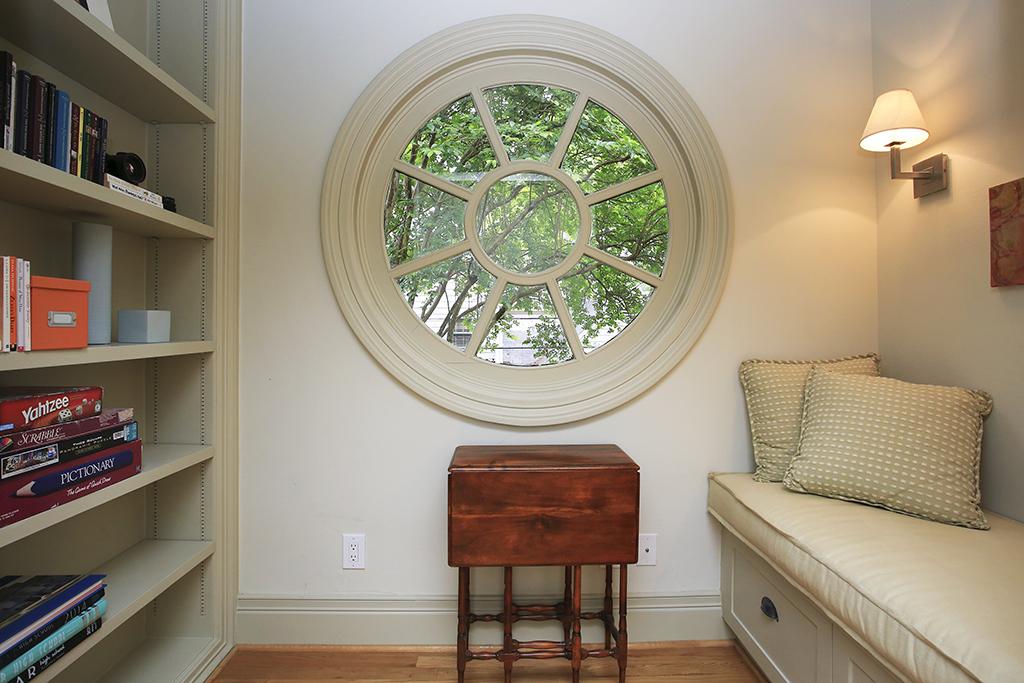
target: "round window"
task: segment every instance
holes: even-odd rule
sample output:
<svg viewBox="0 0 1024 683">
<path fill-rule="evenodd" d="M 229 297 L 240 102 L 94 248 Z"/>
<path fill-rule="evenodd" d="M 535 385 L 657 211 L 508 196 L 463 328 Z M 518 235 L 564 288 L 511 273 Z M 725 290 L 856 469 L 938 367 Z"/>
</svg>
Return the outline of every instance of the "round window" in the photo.
<svg viewBox="0 0 1024 683">
<path fill-rule="evenodd" d="M 448 408 L 473 417 L 508 424 L 551 424 L 584 418 L 623 403 L 654 383 L 685 354 L 712 314 L 724 277 L 730 232 L 727 191 L 717 147 L 699 112 L 677 83 L 647 57 L 617 39 L 580 24 L 539 17 L 502 17 L 455 27 L 415 46 L 376 78 L 353 109 L 339 133 L 325 179 L 322 228 L 326 263 L 342 310 L 365 346 L 390 372 L 420 394 Z"/>
</svg>

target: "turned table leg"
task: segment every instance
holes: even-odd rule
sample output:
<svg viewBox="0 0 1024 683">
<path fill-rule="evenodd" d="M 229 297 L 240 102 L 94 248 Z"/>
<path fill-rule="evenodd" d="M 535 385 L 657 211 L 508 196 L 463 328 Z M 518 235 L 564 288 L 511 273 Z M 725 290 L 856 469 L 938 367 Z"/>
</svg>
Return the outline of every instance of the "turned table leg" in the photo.
<svg viewBox="0 0 1024 683">
<path fill-rule="evenodd" d="M 513 662 L 511 655 L 514 649 L 512 634 L 513 615 L 512 588 L 512 568 L 508 566 L 504 568 L 504 601 L 503 618 L 502 618 L 504 630 L 503 635 L 503 649 L 505 657 L 503 658 L 504 672 L 504 679 L 505 683 L 511 683 L 511 678 Z"/>
<path fill-rule="evenodd" d="M 617 658 L 619 670 L 619 683 L 625 683 L 628 649 L 627 622 L 627 565 L 623 564 L 620 567 L 619 598 L 619 635 L 617 643 Z"/>
<path fill-rule="evenodd" d="M 605 589 L 603 607 L 603 622 L 605 635 L 604 642 L 604 649 L 609 650 L 611 646 L 612 605 L 612 565 L 608 564 L 605 568 Z"/>
<path fill-rule="evenodd" d="M 572 583 L 573 573 L 572 566 L 566 566 L 564 578 L 564 594 L 561 618 L 563 626 L 564 639 L 565 649 L 571 648 L 572 602 Z"/>
<path fill-rule="evenodd" d="M 573 568 L 572 625 L 572 648 L 571 655 L 572 683 L 579 683 L 582 657 L 581 627 L 580 623 L 581 607 L 581 566 L 576 564 Z"/>
<path fill-rule="evenodd" d="M 469 611 L 470 567 L 459 567 L 458 592 L 458 615 L 457 638 L 457 669 L 458 683 L 464 683 L 468 649 Z"/>
</svg>

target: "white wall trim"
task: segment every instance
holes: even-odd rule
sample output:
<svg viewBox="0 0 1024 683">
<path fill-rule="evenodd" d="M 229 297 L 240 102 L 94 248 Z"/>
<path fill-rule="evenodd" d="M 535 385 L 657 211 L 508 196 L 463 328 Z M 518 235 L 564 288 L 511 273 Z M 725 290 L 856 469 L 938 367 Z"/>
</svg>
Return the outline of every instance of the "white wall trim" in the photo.
<svg viewBox="0 0 1024 683">
<path fill-rule="evenodd" d="M 243 7 L 242 0 L 231 0 L 217 4 L 215 93 L 218 121 L 215 138 L 215 166 L 217 175 L 215 201 L 215 223 L 218 233 L 215 241 L 216 265 L 215 305 L 221 309 L 215 316 L 213 336 L 217 344 L 214 369 L 216 399 L 215 406 L 216 483 L 217 493 L 213 509 L 218 550 L 214 559 L 221 565 L 216 575 L 219 606 L 215 633 L 228 647 L 235 643 L 232 604 L 238 593 L 239 489 L 239 374 L 240 338 L 239 334 L 241 207 L 241 176 Z M 200 677 L 207 675 L 230 650 L 224 647 L 199 672 Z"/>
<path fill-rule="evenodd" d="M 403 644 L 414 645 L 453 644 L 456 637 L 456 596 L 369 597 L 341 598 L 310 596 L 244 595 L 239 597 L 236 620 L 236 639 L 239 644 Z M 678 640 L 712 640 L 732 638 L 722 618 L 721 596 L 716 593 L 698 594 L 643 594 L 630 597 L 628 611 L 630 642 Z M 501 637 L 500 624 L 475 624 L 471 630 L 472 643 L 499 643 Z M 489 595 L 473 600 L 473 609 L 482 612 L 500 612 L 501 596 Z M 557 623 L 536 624 L 521 622 L 516 626 L 517 637 L 542 628 L 550 635 Z M 516 602 L 522 604 L 554 601 L 550 596 L 517 596 Z M 583 638 L 597 641 L 600 631 L 595 621 L 586 625 Z M 584 609 L 597 609 L 601 600 L 596 596 L 584 596 Z"/>
</svg>

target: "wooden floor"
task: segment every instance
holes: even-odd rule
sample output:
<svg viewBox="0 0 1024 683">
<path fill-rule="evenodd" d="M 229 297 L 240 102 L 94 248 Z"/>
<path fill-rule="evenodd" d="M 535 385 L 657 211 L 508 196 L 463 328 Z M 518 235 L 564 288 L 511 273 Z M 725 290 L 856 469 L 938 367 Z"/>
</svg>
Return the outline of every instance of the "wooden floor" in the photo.
<svg viewBox="0 0 1024 683">
<path fill-rule="evenodd" d="M 449 647 L 397 648 L 360 646 L 239 646 L 207 683 L 263 683 L 344 681 L 348 683 L 398 681 L 407 682 L 428 681 L 436 683 L 456 680 L 454 649 Z M 764 679 L 753 672 L 737 649 L 728 641 L 708 642 L 646 643 L 631 644 L 627 677 L 629 683 L 703 682 L 708 683 L 758 683 Z M 529 683 L 562 683 L 570 680 L 569 662 L 560 660 L 516 662 L 512 682 Z M 583 661 L 582 680 L 586 683 L 617 683 L 617 664 L 609 658 Z M 466 680 L 475 683 L 503 682 L 502 666 L 496 662 L 476 661 L 468 663 Z"/>
</svg>

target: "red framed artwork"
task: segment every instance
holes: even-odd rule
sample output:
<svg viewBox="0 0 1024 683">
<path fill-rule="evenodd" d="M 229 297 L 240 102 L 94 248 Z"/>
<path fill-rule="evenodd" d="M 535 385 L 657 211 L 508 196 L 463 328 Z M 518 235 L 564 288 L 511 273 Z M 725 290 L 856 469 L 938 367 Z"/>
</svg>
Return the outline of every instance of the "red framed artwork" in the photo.
<svg viewBox="0 0 1024 683">
<path fill-rule="evenodd" d="M 1024 178 L 1022 178 L 989 188 L 991 264 L 991 287 L 997 287 L 1015 285 L 1024 285 Z"/>
</svg>

